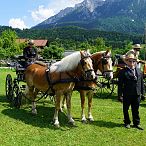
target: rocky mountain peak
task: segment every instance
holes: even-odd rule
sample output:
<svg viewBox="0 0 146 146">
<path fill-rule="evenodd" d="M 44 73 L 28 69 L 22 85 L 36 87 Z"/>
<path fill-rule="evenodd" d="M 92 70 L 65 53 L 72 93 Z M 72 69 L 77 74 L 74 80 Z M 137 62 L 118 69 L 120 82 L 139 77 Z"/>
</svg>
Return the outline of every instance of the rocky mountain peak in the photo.
<svg viewBox="0 0 146 146">
<path fill-rule="evenodd" d="M 99 6 L 103 5 L 106 0 L 84 0 L 83 2 L 75 5 L 76 9 L 78 7 L 82 7 L 80 6 L 85 7 L 91 12 L 93 12 L 97 6 Z"/>
<path fill-rule="evenodd" d="M 84 0 L 84 1 L 80 3 L 75 5 L 75 7 L 65 8 L 67 9 L 62 10 L 57 14 L 56 15 L 51 17 L 34 27 L 35 28 L 46 28 L 50 27 L 65 26 L 76 26 L 88 29 L 97 29 L 107 31 L 111 31 L 126 32 L 126 33 L 130 32 L 139 33 L 143 33 L 144 27 L 145 22 L 146 24 L 146 0 Z"/>
</svg>

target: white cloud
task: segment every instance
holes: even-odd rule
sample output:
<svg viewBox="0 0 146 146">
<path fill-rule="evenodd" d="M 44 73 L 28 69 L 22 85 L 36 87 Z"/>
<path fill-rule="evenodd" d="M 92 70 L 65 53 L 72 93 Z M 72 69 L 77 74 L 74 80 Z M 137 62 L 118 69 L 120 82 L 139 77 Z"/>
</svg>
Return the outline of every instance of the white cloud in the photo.
<svg viewBox="0 0 146 146">
<path fill-rule="evenodd" d="M 42 5 L 41 5 L 36 9 L 38 10 L 31 11 L 31 15 L 34 21 L 39 23 L 40 22 L 41 22 L 56 14 L 61 10 L 66 8 L 67 7 L 71 7 L 76 6 L 74 5 L 81 2 L 84 0 L 56 0 L 52 1 L 51 3 L 49 3 L 47 7 L 46 7 Z"/>
<path fill-rule="evenodd" d="M 27 28 L 27 27 L 24 22 L 24 21 L 19 18 L 11 18 L 9 21 L 9 26 L 11 26 L 13 28 L 17 28 L 22 29 Z"/>
<path fill-rule="evenodd" d="M 54 2 L 48 6 L 55 8 L 54 9 L 57 14 L 60 10 L 67 8 L 65 7 L 74 7 L 75 5 L 76 4 L 81 2 L 84 0 L 54 0 L 56 1 L 52 1 Z"/>
<path fill-rule="evenodd" d="M 37 10 L 31 12 L 31 15 L 34 21 L 40 22 L 54 15 L 54 11 L 52 9 L 48 9 L 43 6 L 42 4 L 41 6 L 39 6 Z"/>
</svg>

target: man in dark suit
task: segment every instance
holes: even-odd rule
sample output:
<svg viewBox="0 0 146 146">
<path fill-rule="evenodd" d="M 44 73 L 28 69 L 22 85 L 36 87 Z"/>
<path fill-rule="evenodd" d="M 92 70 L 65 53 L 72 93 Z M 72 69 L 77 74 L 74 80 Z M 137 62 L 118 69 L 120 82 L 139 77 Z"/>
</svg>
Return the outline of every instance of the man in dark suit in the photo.
<svg viewBox="0 0 146 146">
<path fill-rule="evenodd" d="M 131 122 L 129 117 L 129 113 L 128 111 L 131 104 L 132 113 L 133 123 L 134 127 L 139 129 L 142 130 L 144 129 L 140 126 L 139 105 L 140 105 L 140 97 L 144 92 L 143 76 L 141 70 L 136 67 L 137 65 L 137 59 L 133 53 L 131 53 L 126 56 L 125 57 L 125 61 L 127 65 L 124 69 L 121 70 L 119 74 L 118 89 L 118 95 L 119 99 L 123 94 L 123 105 L 124 123 L 126 128 L 130 128 L 130 124 Z"/>
</svg>

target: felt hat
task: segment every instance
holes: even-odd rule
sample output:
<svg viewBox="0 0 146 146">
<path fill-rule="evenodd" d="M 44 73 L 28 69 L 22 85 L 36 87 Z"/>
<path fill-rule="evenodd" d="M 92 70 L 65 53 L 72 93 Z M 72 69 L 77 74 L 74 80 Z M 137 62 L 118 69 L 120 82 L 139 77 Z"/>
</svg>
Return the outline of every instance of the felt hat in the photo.
<svg viewBox="0 0 146 146">
<path fill-rule="evenodd" d="M 133 49 L 141 49 L 141 48 L 140 44 L 135 44 L 134 46 L 133 44 Z"/>
<path fill-rule="evenodd" d="M 125 56 L 125 60 L 127 61 L 128 60 L 136 60 L 137 62 L 137 58 L 134 53 L 130 52 L 132 53 L 130 53 Z"/>
</svg>

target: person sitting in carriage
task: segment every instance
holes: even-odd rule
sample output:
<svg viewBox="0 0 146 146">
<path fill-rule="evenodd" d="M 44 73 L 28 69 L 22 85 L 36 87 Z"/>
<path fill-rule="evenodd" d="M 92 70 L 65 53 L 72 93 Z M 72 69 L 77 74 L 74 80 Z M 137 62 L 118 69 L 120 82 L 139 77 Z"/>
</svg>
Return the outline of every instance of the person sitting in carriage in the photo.
<svg viewBox="0 0 146 146">
<path fill-rule="evenodd" d="M 141 67 L 141 63 L 145 63 L 137 58 L 139 58 L 140 50 L 142 47 L 141 48 L 140 44 L 136 44 L 134 45 L 133 45 L 132 49 L 128 51 L 125 55 L 127 55 L 133 53 L 134 53 L 134 54 L 137 59 L 137 67 L 140 68 Z"/>
<path fill-rule="evenodd" d="M 34 45 L 34 41 L 33 40 L 29 40 L 28 42 L 28 46 L 23 49 L 23 56 L 25 60 L 25 68 L 29 65 L 31 64 L 38 59 L 38 54 L 37 49 Z"/>
<path fill-rule="evenodd" d="M 137 59 L 137 67 L 140 68 L 140 63 L 144 63 L 142 61 L 137 58 L 139 58 L 139 54 L 140 50 L 142 47 L 141 48 L 140 44 L 135 44 L 131 47 L 133 48 L 127 52 L 123 55 L 116 54 L 116 57 L 120 60 L 120 64 L 119 62 L 117 66 L 120 67 L 125 67 L 126 63 L 125 61 L 125 57 L 130 54 L 133 53 Z"/>
</svg>

